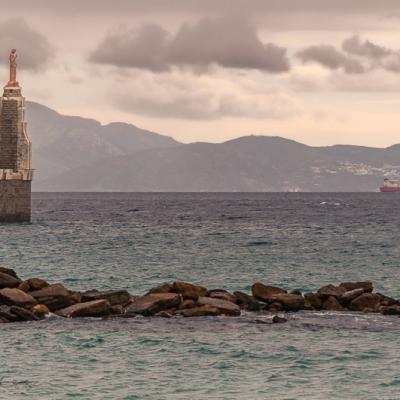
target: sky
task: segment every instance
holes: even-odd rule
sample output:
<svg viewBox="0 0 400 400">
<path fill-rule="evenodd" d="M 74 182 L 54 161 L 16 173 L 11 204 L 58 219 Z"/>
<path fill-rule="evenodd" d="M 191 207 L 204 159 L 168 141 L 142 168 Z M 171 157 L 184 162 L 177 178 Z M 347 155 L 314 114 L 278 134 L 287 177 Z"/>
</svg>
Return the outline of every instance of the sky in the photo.
<svg viewBox="0 0 400 400">
<path fill-rule="evenodd" d="M 184 143 L 197 141 L 220 142 L 244 135 L 257 134 L 280 136 L 317 146 L 332 145 L 337 143 L 384 147 L 400 142 L 400 2 L 396 0 L 338 0 L 334 1 L 304 0 L 72 0 L 65 2 L 50 0 L 0 0 L 0 80 L 6 83 L 8 79 L 8 57 L 11 47 L 18 49 L 18 78 L 27 99 L 41 103 L 63 114 L 94 118 L 105 124 L 114 121 L 128 122 L 142 128 L 171 136 Z"/>
</svg>

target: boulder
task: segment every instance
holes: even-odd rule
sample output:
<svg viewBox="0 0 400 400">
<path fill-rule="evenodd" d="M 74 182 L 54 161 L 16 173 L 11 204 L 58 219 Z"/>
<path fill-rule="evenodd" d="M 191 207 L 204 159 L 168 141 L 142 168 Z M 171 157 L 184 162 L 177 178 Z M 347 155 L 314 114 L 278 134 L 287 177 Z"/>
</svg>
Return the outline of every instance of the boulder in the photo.
<svg viewBox="0 0 400 400">
<path fill-rule="evenodd" d="M 386 306 L 382 307 L 381 312 L 382 314 L 387 315 L 400 315 L 400 305 L 398 304 L 392 304 L 394 305 Z"/>
<path fill-rule="evenodd" d="M 341 299 L 340 299 L 343 304 L 347 304 L 365 292 L 363 288 L 358 288 L 345 292 L 341 297 Z"/>
<path fill-rule="evenodd" d="M 283 311 L 283 305 L 281 303 L 277 302 L 273 302 L 269 305 L 268 310 L 274 312 L 280 311 Z"/>
<path fill-rule="evenodd" d="M 8 322 L 16 322 L 20 319 L 16 315 L 10 312 L 10 306 L 4 305 L 0 305 L 0 317 Z"/>
<path fill-rule="evenodd" d="M 399 304 L 399 302 L 397 300 L 390 297 L 384 295 L 380 293 L 376 293 L 380 296 L 380 304 L 383 306 L 389 306 L 397 304 Z"/>
<path fill-rule="evenodd" d="M 314 293 L 313 293 L 309 292 L 311 293 L 307 293 L 304 295 L 305 301 L 305 306 L 307 309 L 320 310 L 322 307 L 322 301 L 320 296 Z"/>
<path fill-rule="evenodd" d="M 57 311 L 56 314 L 63 317 L 67 318 L 88 317 L 102 317 L 110 315 L 110 303 L 106 300 L 95 300 L 87 302 L 75 304 L 63 309 Z"/>
<path fill-rule="evenodd" d="M 27 293 L 28 292 L 31 290 L 30 286 L 28 281 L 25 281 L 21 282 L 17 288 L 20 290 L 21 290 Z"/>
<path fill-rule="evenodd" d="M 223 300 L 232 302 L 236 304 L 236 297 L 232 294 L 225 290 L 221 289 L 218 289 L 209 291 L 208 290 L 207 297 L 220 299 Z"/>
<path fill-rule="evenodd" d="M 116 304 L 118 305 L 112 305 L 110 308 L 110 314 L 115 315 L 120 315 L 124 314 L 124 307 L 120 304 Z"/>
<path fill-rule="evenodd" d="M 373 286 L 372 282 L 366 281 L 364 282 L 345 282 L 340 284 L 339 287 L 341 287 L 345 289 L 345 291 L 350 291 L 361 288 L 365 292 L 372 292 L 373 290 Z"/>
<path fill-rule="evenodd" d="M 70 297 L 70 292 L 61 284 L 54 284 L 46 287 L 40 290 L 30 292 L 30 295 L 36 299 L 38 303 L 46 305 L 50 311 L 54 311 L 60 309 L 65 308 L 75 303 Z"/>
<path fill-rule="evenodd" d="M 322 309 L 324 310 L 331 311 L 345 311 L 346 309 L 339 303 L 338 299 L 334 296 L 330 296 L 324 300 L 322 305 Z"/>
<path fill-rule="evenodd" d="M 330 284 L 320 288 L 317 293 L 319 297 L 323 300 L 327 299 L 328 297 L 333 296 L 337 298 L 339 298 L 347 291 L 344 287 L 336 286 Z"/>
<path fill-rule="evenodd" d="M 353 311 L 363 311 L 364 309 L 368 309 L 375 310 L 375 309 L 379 304 L 380 300 L 380 296 L 376 294 L 370 293 L 364 293 L 359 296 L 353 300 L 351 302 L 349 308 Z"/>
<path fill-rule="evenodd" d="M 287 321 L 287 319 L 283 317 L 281 317 L 277 315 L 274 315 L 272 319 L 272 323 L 286 323 Z"/>
<path fill-rule="evenodd" d="M 146 295 L 150 294 L 165 293 L 171 293 L 172 291 L 172 284 L 170 283 L 164 283 L 160 285 L 149 290 L 146 294 Z"/>
<path fill-rule="evenodd" d="M 198 301 L 199 306 L 206 306 L 206 305 L 210 306 L 219 310 L 221 314 L 232 316 L 239 316 L 240 314 L 240 307 L 236 304 L 229 301 L 219 299 L 215 298 L 205 297 L 199 297 L 197 303 Z"/>
<path fill-rule="evenodd" d="M 294 290 L 293 290 L 289 293 L 291 294 L 302 295 L 302 292 L 300 290 L 296 289 Z"/>
<path fill-rule="evenodd" d="M 179 309 L 181 310 L 186 309 L 193 308 L 197 306 L 197 303 L 193 300 L 188 300 L 190 299 L 182 301 L 180 305 L 179 304 Z"/>
<path fill-rule="evenodd" d="M 298 311 L 303 309 L 305 305 L 305 300 L 303 296 L 302 295 L 292 294 L 279 294 L 273 296 L 273 302 L 279 303 L 282 305 L 282 309 L 285 311 Z"/>
<path fill-rule="evenodd" d="M 125 290 L 111 290 L 109 291 L 92 291 L 83 293 L 81 301 L 84 302 L 103 299 L 108 301 L 112 306 L 116 305 L 120 305 L 124 306 L 129 303 L 131 297 L 129 293 Z"/>
<path fill-rule="evenodd" d="M 17 280 L 21 280 L 20 279 L 15 271 L 12 269 L 4 267 L 0 267 L 0 273 L 3 273 L 11 276 L 17 279 Z"/>
<path fill-rule="evenodd" d="M 200 297 L 206 296 L 207 292 L 206 288 L 201 286 L 190 284 L 192 283 L 180 282 L 174 282 L 172 286 L 172 291 L 175 293 L 180 294 L 183 298 L 184 299 L 189 299 L 196 300 Z"/>
<path fill-rule="evenodd" d="M 73 304 L 80 303 L 82 300 L 82 293 L 78 291 L 69 291 L 69 297 L 71 302 L 71 306 Z"/>
<path fill-rule="evenodd" d="M 140 297 L 127 307 L 125 311 L 128 315 L 140 314 L 146 316 L 153 315 L 161 311 L 169 308 L 178 307 L 181 301 L 180 295 L 173 293 L 154 293 L 156 294 L 151 294 Z"/>
<path fill-rule="evenodd" d="M 284 294 L 288 292 L 280 288 L 271 286 L 265 285 L 259 282 L 258 282 L 254 284 L 253 285 L 251 289 L 252 291 L 252 295 L 258 300 L 265 302 L 269 302 L 273 296 L 280 294 Z"/>
<path fill-rule="evenodd" d="M 21 282 L 19 279 L 7 273 L 1 272 L 0 273 L 0 289 L 7 288 L 17 288 Z"/>
<path fill-rule="evenodd" d="M 234 295 L 236 299 L 236 304 L 237 304 L 243 309 L 250 311 L 260 311 L 264 305 L 257 301 L 256 298 L 245 293 L 237 291 L 238 292 L 234 292 Z"/>
<path fill-rule="evenodd" d="M 36 304 L 31 310 L 32 313 L 36 316 L 40 318 L 42 318 L 50 313 L 50 311 L 46 305 L 42 304 Z"/>
<path fill-rule="evenodd" d="M 188 309 L 181 310 L 179 313 L 185 317 L 192 317 L 213 316 L 217 316 L 222 314 L 221 310 L 218 309 L 210 305 L 205 305 L 201 306 Z"/>
<path fill-rule="evenodd" d="M 32 321 L 39 320 L 39 318 L 30 311 L 24 308 L 16 306 L 11 306 L 10 308 L 10 312 L 13 314 L 17 316 L 20 321 Z"/>
<path fill-rule="evenodd" d="M 7 305 L 11 306 L 13 305 L 30 309 L 38 303 L 31 295 L 24 292 L 18 289 L 14 288 L 13 289 L 9 288 L 4 289 L 0 290 L 0 302 Z"/>
<path fill-rule="evenodd" d="M 40 278 L 31 278 L 27 280 L 27 281 L 30 287 L 30 290 L 33 291 L 40 290 L 50 285 L 44 280 Z"/>
</svg>

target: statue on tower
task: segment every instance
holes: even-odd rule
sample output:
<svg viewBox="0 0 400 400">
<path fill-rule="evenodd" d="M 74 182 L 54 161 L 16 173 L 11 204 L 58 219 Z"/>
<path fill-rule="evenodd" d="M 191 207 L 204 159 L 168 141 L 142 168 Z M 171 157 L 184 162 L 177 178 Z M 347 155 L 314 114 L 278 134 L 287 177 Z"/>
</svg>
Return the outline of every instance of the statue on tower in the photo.
<svg viewBox="0 0 400 400">
<path fill-rule="evenodd" d="M 16 49 L 12 49 L 9 57 L 10 67 L 10 77 L 9 81 L 6 86 L 7 87 L 17 87 L 20 85 L 19 84 L 16 79 L 17 77 L 17 63 L 16 61 L 17 57 L 17 53 Z"/>
</svg>

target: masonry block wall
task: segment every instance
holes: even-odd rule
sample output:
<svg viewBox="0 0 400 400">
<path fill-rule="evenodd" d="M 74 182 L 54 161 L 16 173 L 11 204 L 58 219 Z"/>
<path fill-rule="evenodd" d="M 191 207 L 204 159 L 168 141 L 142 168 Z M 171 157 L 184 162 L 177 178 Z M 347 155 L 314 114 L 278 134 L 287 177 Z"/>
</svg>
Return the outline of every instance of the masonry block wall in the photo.
<svg viewBox="0 0 400 400">
<path fill-rule="evenodd" d="M 31 142 L 27 134 L 27 128 L 25 120 L 25 99 L 21 96 L 21 87 L 5 87 L 3 96 L 0 99 L 0 222 L 28 222 L 31 218 L 31 184 L 33 173 L 31 165 Z"/>
</svg>

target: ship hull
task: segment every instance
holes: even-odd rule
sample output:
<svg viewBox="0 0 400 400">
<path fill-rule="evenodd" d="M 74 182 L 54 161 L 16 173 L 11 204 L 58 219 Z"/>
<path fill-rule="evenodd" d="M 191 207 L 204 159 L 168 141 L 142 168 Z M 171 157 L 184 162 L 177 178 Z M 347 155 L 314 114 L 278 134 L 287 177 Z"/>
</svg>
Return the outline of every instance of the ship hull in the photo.
<svg viewBox="0 0 400 400">
<path fill-rule="evenodd" d="M 380 187 L 380 192 L 391 193 L 400 192 L 400 187 L 388 187 L 382 186 L 384 187 Z"/>
</svg>

